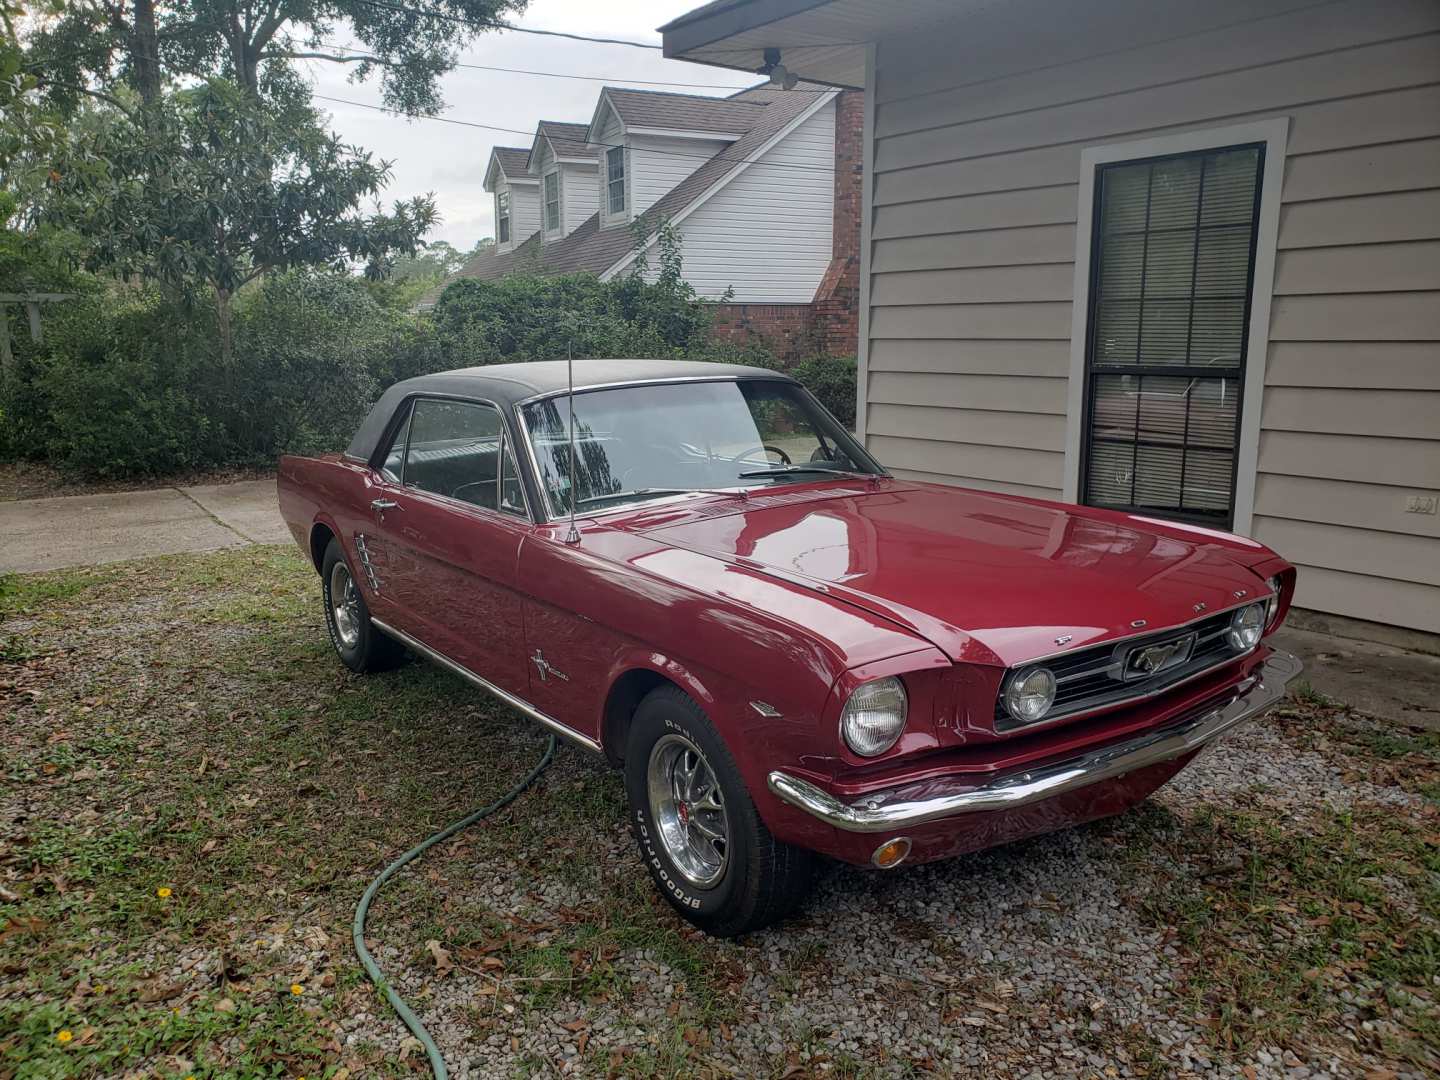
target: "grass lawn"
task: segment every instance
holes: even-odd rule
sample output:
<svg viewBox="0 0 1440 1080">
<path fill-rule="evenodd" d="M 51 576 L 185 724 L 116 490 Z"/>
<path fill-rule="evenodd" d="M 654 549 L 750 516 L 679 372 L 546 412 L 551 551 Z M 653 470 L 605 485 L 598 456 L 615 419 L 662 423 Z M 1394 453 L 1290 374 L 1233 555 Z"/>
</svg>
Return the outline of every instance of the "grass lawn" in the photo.
<svg viewBox="0 0 1440 1080">
<path fill-rule="evenodd" d="M 370 877 L 396 853 L 510 787 L 542 754 L 543 735 L 452 677 L 419 662 L 381 676 L 354 677 L 336 662 L 322 628 L 315 572 L 291 549 L 257 547 L 0 580 L 0 1077 L 349 1077 L 415 1074 L 425 1061 L 358 970 L 348 936 L 353 905 Z M 546 1074 L 557 1067 L 542 1042 L 515 1034 L 529 1019 L 572 1050 L 570 1068 L 591 1075 L 892 1075 L 944 1071 L 929 1055 L 827 1050 L 828 1015 L 808 997 L 817 979 L 858 979 L 842 964 L 823 903 L 795 925 L 742 943 L 714 943 L 684 926 L 654 894 L 627 839 L 619 778 L 563 746 L 553 769 L 515 805 L 450 842 L 392 883 L 371 914 L 370 947 L 424 1014 L 441 1014 L 450 1045 L 484 1045 L 502 1075 Z M 1113 877 L 1136 925 L 1174 949 L 1177 1010 L 1218 1060 L 1244 1060 L 1258 1046 L 1312 1046 L 1361 1067 L 1423 1072 L 1438 1065 L 1440 984 L 1440 748 L 1433 739 L 1351 723 L 1337 706 L 1300 701 L 1277 720 L 1288 744 L 1365 783 L 1408 794 L 1388 803 L 1280 814 L 1263 787 L 1199 809 L 1157 804 L 1068 840 L 891 878 L 832 870 L 831 888 L 898 935 L 934 935 L 906 896 L 928 885 L 988 888 L 1033 853 L 1081 851 Z M 755 1015 L 749 994 L 760 972 L 778 1011 L 799 1002 L 810 1012 L 739 1070 L 720 1052 Z M 1165 1055 L 1144 1032 L 1088 1023 L 1092 1049 L 1138 1072 L 1166 1072 Z M 933 1012 L 939 1039 L 977 1040 L 918 974 L 886 1008 Z M 640 996 L 660 1004 L 640 1035 L 604 1031 L 594 1017 Z M 1032 1015 L 1015 1003 L 980 1019 L 1033 1048 Z M 929 949 L 952 970 L 966 960 L 937 937 Z"/>
</svg>

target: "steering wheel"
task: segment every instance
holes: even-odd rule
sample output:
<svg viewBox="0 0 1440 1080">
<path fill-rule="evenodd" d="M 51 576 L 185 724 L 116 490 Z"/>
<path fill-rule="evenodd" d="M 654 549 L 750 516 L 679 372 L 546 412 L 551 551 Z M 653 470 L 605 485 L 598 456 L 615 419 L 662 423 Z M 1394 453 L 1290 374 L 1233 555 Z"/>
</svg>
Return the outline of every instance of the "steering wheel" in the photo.
<svg viewBox="0 0 1440 1080">
<path fill-rule="evenodd" d="M 449 497 L 469 503 L 491 509 L 499 509 L 492 504 L 494 501 L 493 497 L 497 482 L 493 479 L 463 483 L 451 491 Z M 482 496 L 478 501 L 467 494 L 461 494 L 475 488 Z M 483 494 L 487 491 L 492 495 L 492 499 L 485 499 Z"/>
<path fill-rule="evenodd" d="M 738 464 L 747 459 L 758 450 L 762 454 L 776 454 L 780 459 L 780 465 L 792 465 L 792 460 L 784 450 L 768 444 L 763 444 L 738 454 L 731 459 L 732 463 Z"/>
</svg>

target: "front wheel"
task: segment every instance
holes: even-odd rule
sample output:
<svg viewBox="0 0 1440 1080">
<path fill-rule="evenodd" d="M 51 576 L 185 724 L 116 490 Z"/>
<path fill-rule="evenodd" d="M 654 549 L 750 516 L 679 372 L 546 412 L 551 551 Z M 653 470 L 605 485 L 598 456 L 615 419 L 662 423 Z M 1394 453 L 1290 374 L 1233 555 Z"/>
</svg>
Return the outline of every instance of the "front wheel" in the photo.
<svg viewBox="0 0 1440 1080">
<path fill-rule="evenodd" d="M 799 906 L 808 893 L 813 874 L 814 854 L 776 840 L 761 820 L 730 753 L 698 703 L 674 686 L 661 686 L 641 701 L 632 721 L 625 756 L 625 776 L 632 823 L 641 854 L 662 895 L 690 922 L 714 936 L 730 937 L 756 930 L 784 918 Z"/>
<path fill-rule="evenodd" d="M 371 621 L 368 608 L 345 559 L 338 541 L 332 538 L 327 545 L 322 562 L 323 599 L 327 626 L 332 643 L 341 661 L 354 672 L 373 672 L 397 666 L 404 658 L 403 646 L 377 629 Z"/>
</svg>

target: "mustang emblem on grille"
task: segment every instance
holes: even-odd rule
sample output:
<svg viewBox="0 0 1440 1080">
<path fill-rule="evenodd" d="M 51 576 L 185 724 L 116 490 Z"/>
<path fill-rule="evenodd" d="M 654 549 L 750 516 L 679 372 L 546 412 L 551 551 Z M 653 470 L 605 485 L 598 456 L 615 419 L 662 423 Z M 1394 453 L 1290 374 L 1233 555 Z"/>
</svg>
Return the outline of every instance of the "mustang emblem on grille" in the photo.
<svg viewBox="0 0 1440 1080">
<path fill-rule="evenodd" d="M 1147 678 L 1185 663 L 1190 657 L 1196 641 L 1196 635 L 1191 633 L 1167 641 L 1137 646 L 1126 652 L 1123 662 L 1122 677 L 1127 680 Z"/>
</svg>

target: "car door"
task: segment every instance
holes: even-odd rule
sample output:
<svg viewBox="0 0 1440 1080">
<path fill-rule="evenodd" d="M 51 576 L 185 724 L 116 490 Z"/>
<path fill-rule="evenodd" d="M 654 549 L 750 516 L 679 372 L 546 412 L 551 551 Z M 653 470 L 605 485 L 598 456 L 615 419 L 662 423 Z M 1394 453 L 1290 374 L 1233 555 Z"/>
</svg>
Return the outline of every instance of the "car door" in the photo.
<svg viewBox="0 0 1440 1080">
<path fill-rule="evenodd" d="M 523 694 L 527 686 L 521 602 L 516 587 L 517 559 L 531 526 L 523 490 L 515 478 L 512 447 L 499 409 L 486 402 L 420 397 L 412 402 L 403 449 L 392 448 L 375 477 L 381 491 L 374 505 L 374 538 L 370 543 L 372 559 L 383 579 L 381 590 L 400 613 L 401 629 L 436 651 L 509 692 Z"/>
</svg>

